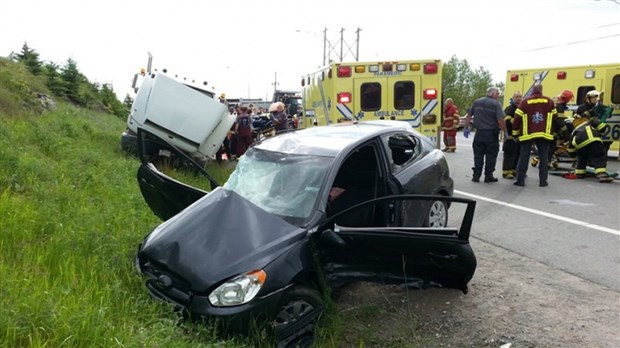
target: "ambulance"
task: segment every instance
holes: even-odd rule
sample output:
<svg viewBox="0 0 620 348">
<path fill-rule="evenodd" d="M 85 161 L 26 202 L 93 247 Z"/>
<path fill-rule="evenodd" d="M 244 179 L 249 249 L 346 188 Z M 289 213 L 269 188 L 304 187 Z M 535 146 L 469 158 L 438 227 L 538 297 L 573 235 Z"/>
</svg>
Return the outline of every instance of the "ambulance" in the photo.
<svg viewBox="0 0 620 348">
<path fill-rule="evenodd" d="M 337 123 L 342 121 L 391 119 L 409 122 L 416 130 L 430 138 L 437 144 L 441 119 L 441 101 L 442 61 L 437 59 L 421 60 L 360 62 L 340 62 L 331 64 L 302 78 L 302 92 L 303 114 L 299 127 L 307 127 Z"/>
<path fill-rule="evenodd" d="M 533 69 L 511 70 L 507 71 L 504 95 L 504 106 L 509 106 L 510 98 L 516 90 L 522 91 L 524 97 L 530 95 L 534 84 L 539 82 L 543 85 L 543 93 L 549 97 L 554 97 L 560 94 L 565 89 L 571 90 L 576 97 L 568 105 L 569 109 L 566 113 L 570 118 L 579 105 L 583 104 L 588 91 L 595 90 L 602 92 L 601 101 L 604 105 L 613 107 L 612 115 L 605 121 L 610 127 L 603 137 L 605 139 L 612 139 L 613 143 L 610 150 L 618 152 L 620 145 L 620 63 L 557 67 Z"/>
</svg>

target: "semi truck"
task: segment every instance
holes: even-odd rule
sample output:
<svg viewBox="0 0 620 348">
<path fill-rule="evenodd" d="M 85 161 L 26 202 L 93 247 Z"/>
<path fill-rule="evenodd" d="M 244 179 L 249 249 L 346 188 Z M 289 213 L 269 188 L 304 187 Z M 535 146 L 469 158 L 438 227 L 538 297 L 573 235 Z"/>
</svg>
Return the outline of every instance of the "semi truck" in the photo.
<svg viewBox="0 0 620 348">
<path fill-rule="evenodd" d="M 216 153 L 235 121 L 236 116 L 228 112 L 228 107 L 215 98 L 215 93 L 174 79 L 163 73 L 156 72 L 143 74 L 127 120 L 127 128 L 121 137 L 121 147 L 128 152 L 137 153 L 137 131 L 141 128 L 166 140 L 171 144 L 189 154 L 192 158 L 200 163 L 204 163 Z M 165 155 L 170 152 L 160 148 L 152 148 L 153 155 Z"/>
</svg>

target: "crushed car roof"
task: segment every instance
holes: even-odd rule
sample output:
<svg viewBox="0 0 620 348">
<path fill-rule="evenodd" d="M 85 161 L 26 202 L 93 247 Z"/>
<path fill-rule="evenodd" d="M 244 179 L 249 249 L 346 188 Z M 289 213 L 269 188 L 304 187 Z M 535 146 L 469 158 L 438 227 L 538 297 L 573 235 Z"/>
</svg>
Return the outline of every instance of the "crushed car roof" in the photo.
<svg viewBox="0 0 620 348">
<path fill-rule="evenodd" d="M 254 146 L 257 148 L 276 152 L 289 153 L 335 157 L 339 153 L 350 146 L 361 143 L 373 137 L 387 132 L 400 130 L 416 133 L 408 122 L 388 120 L 390 121 L 368 121 L 356 123 L 348 122 L 317 127 L 313 127 L 293 132 L 281 134 L 276 137 L 268 139 Z"/>
</svg>

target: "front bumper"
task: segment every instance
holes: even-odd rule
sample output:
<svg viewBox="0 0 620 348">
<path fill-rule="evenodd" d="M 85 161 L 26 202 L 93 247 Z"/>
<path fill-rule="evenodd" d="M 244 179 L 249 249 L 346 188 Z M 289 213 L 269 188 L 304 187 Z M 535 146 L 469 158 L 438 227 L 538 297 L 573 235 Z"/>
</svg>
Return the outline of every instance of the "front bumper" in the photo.
<svg viewBox="0 0 620 348">
<path fill-rule="evenodd" d="M 247 334 L 261 324 L 267 324 L 274 319 L 279 309 L 278 307 L 282 295 L 286 287 L 278 289 L 262 296 L 255 297 L 252 301 L 238 306 L 218 307 L 211 305 L 208 299 L 208 294 L 194 294 L 187 286 L 170 274 L 156 269 L 150 265 L 144 265 L 137 259 L 137 265 L 141 273 L 147 278 L 146 285 L 150 295 L 156 299 L 172 304 L 176 310 L 180 311 L 194 320 L 203 320 L 214 321 L 222 332 L 226 334 Z M 171 281 L 161 281 L 165 279 Z"/>
<path fill-rule="evenodd" d="M 138 153 L 137 134 L 132 131 L 128 129 L 123 132 L 121 136 L 120 145 L 121 149 L 131 154 L 133 154 L 137 155 Z"/>
</svg>

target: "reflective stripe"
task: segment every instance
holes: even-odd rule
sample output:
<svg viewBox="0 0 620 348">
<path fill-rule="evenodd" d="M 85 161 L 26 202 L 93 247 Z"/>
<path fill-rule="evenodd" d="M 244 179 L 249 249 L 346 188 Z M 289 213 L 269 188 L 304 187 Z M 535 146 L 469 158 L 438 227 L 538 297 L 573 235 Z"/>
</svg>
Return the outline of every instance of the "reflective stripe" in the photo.
<svg viewBox="0 0 620 348">
<path fill-rule="evenodd" d="M 529 121 L 528 115 L 520 109 L 517 109 L 515 113 L 521 116 L 522 125 L 521 126 L 522 135 L 517 138 L 521 141 L 525 141 L 530 140 L 537 138 L 543 138 L 549 140 L 553 140 L 554 138 L 553 134 L 551 134 L 551 130 L 553 118 L 554 108 L 551 112 L 547 113 L 546 121 L 545 130 L 544 132 L 540 131 L 532 133 L 529 133 L 528 121 Z M 531 101 L 535 101 L 535 103 L 543 103 L 547 103 L 547 99 L 540 98 L 536 99 L 531 99 Z M 513 135 L 518 135 L 518 131 L 513 131 Z M 528 104 L 535 104 L 530 102 L 530 100 L 527 101 Z"/>
<path fill-rule="evenodd" d="M 353 116 L 352 111 L 347 105 L 340 103 L 339 102 L 336 106 L 336 108 L 342 116 L 348 119 L 353 119 Z"/>
<path fill-rule="evenodd" d="M 438 103 L 437 99 L 431 99 L 433 100 L 429 100 L 425 106 L 423 108 L 421 112 L 423 116 L 426 115 L 430 114 L 432 110 L 436 107 Z"/>
<path fill-rule="evenodd" d="M 580 149 L 586 146 L 591 143 L 596 142 L 602 142 L 602 138 L 597 137 L 596 138 L 592 132 L 592 127 L 588 126 L 586 126 L 585 131 L 586 131 L 587 139 L 584 141 L 578 144 L 576 144 L 576 137 L 573 141 L 573 146 L 574 144 L 575 148 Z"/>
</svg>

